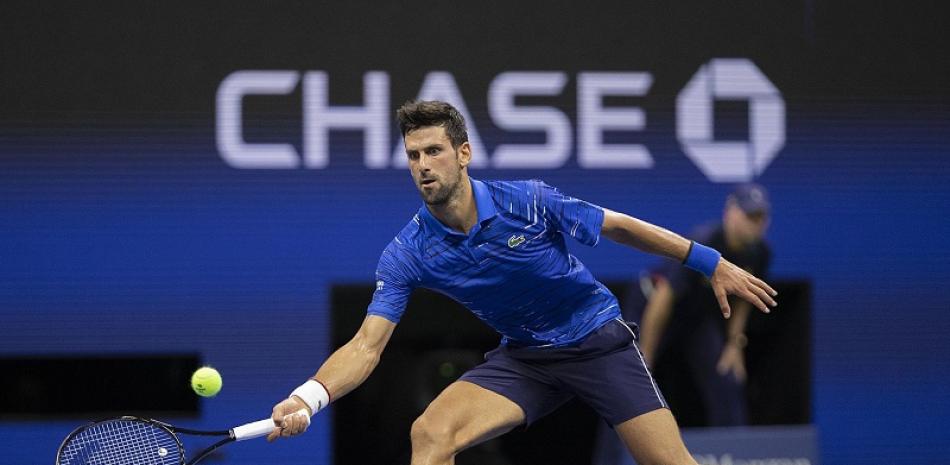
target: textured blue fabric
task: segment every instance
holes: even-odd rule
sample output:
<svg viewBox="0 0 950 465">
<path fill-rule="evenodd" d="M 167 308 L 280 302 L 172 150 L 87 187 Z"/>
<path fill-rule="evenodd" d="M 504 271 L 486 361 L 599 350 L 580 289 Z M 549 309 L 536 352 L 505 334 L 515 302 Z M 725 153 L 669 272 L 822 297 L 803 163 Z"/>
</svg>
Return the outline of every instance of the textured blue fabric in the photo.
<svg viewBox="0 0 950 465">
<path fill-rule="evenodd" d="M 467 235 L 450 229 L 441 223 L 423 206 L 382 252 L 376 274 L 376 291 L 367 312 L 398 322 L 404 311 L 410 292 L 417 287 L 432 289 L 453 298 L 504 336 L 502 343 L 536 346 L 560 346 L 574 343 L 619 314 L 617 300 L 566 247 L 565 235 L 589 246 L 597 245 L 604 216 L 603 208 L 565 195 L 541 181 L 472 181 L 479 221 Z"/>
</svg>

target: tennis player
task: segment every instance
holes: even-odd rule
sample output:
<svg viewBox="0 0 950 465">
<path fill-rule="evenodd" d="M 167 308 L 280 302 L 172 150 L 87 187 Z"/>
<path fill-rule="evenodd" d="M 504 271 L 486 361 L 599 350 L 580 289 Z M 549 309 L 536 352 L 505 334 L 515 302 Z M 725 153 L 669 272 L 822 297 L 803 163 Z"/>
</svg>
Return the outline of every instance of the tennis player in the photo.
<svg viewBox="0 0 950 465">
<path fill-rule="evenodd" d="M 453 106 L 439 101 L 413 101 L 396 111 L 412 177 L 425 203 L 383 251 L 376 272 L 376 289 L 366 317 L 356 335 L 327 359 L 314 376 L 272 409 L 276 427 L 268 439 L 301 434 L 310 423 L 310 416 L 360 385 L 374 370 L 406 306 L 411 291 L 418 286 L 436 290 L 457 300 L 503 336 L 499 347 L 485 355 L 487 359 L 442 391 L 411 426 L 412 465 L 453 464 L 455 455 L 472 446 L 539 419 L 577 395 L 612 425 L 639 464 L 695 464 L 680 438 L 678 427 L 639 352 L 634 329 L 621 319 L 617 300 L 567 248 L 566 237 L 592 247 L 603 237 L 644 251 L 676 259 L 708 277 L 725 318 L 730 317 L 728 295 L 740 296 L 765 313 L 775 304 L 773 288 L 721 257 L 717 251 L 640 220 L 568 196 L 540 181 L 480 181 L 470 177 L 467 169 L 472 156 L 464 120 Z"/>
</svg>

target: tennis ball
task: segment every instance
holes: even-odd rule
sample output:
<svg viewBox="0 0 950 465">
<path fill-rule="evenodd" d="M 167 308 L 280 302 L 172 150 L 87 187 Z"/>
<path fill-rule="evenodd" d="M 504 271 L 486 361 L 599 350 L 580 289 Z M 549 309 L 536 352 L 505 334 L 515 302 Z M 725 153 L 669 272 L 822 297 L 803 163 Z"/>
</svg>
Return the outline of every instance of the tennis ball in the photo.
<svg viewBox="0 0 950 465">
<path fill-rule="evenodd" d="M 223 382 L 221 376 L 218 371 L 213 368 L 205 366 L 200 368 L 194 372 L 191 378 L 191 386 L 195 393 L 204 397 L 212 397 L 219 393 Z"/>
</svg>

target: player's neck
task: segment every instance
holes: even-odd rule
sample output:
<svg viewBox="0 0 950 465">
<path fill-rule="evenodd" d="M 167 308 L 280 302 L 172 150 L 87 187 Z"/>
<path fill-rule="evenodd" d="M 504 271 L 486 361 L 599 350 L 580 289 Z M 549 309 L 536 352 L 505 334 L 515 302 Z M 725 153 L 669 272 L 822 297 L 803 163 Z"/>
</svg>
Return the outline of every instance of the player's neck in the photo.
<svg viewBox="0 0 950 465">
<path fill-rule="evenodd" d="M 477 222 L 478 215 L 470 180 L 466 173 L 463 171 L 460 181 L 459 190 L 446 202 L 439 205 L 426 205 L 430 212 L 442 223 L 452 229 L 467 234 Z"/>
</svg>

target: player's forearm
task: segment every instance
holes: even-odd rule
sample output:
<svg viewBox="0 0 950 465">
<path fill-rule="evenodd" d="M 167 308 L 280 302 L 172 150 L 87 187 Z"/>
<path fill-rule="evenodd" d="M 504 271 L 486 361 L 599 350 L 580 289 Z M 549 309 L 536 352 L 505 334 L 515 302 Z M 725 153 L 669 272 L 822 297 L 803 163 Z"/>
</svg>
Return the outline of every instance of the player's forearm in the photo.
<svg viewBox="0 0 950 465">
<path fill-rule="evenodd" d="M 605 215 L 601 234 L 618 243 L 630 246 L 648 253 L 664 256 L 681 262 L 689 252 L 690 241 L 675 233 L 663 228 L 632 217 L 628 215 L 605 209 Z"/>
<path fill-rule="evenodd" d="M 331 401 L 337 399 L 345 395 L 363 383 L 376 367 L 385 348 L 394 331 L 396 324 L 382 317 L 374 315 L 368 315 L 364 320 L 360 328 L 350 341 L 335 351 L 324 363 L 318 371 L 315 377 L 326 390 Z"/>
<path fill-rule="evenodd" d="M 288 398 L 274 406 L 273 421 L 282 428 L 280 435 L 292 435 L 304 431 L 309 424 L 310 417 L 328 406 L 330 402 L 343 396 L 361 384 L 375 368 L 395 328 L 395 323 L 378 316 L 368 315 L 355 335 L 349 342 L 335 351 L 322 365 L 315 376 L 294 389 Z M 277 433 L 273 433 L 268 440 L 274 440 Z"/>
<path fill-rule="evenodd" d="M 381 352 L 368 344 L 358 335 L 332 354 L 319 369 L 314 378 L 321 382 L 327 390 L 332 400 L 336 400 L 350 392 L 364 382 L 379 363 Z"/>
</svg>

